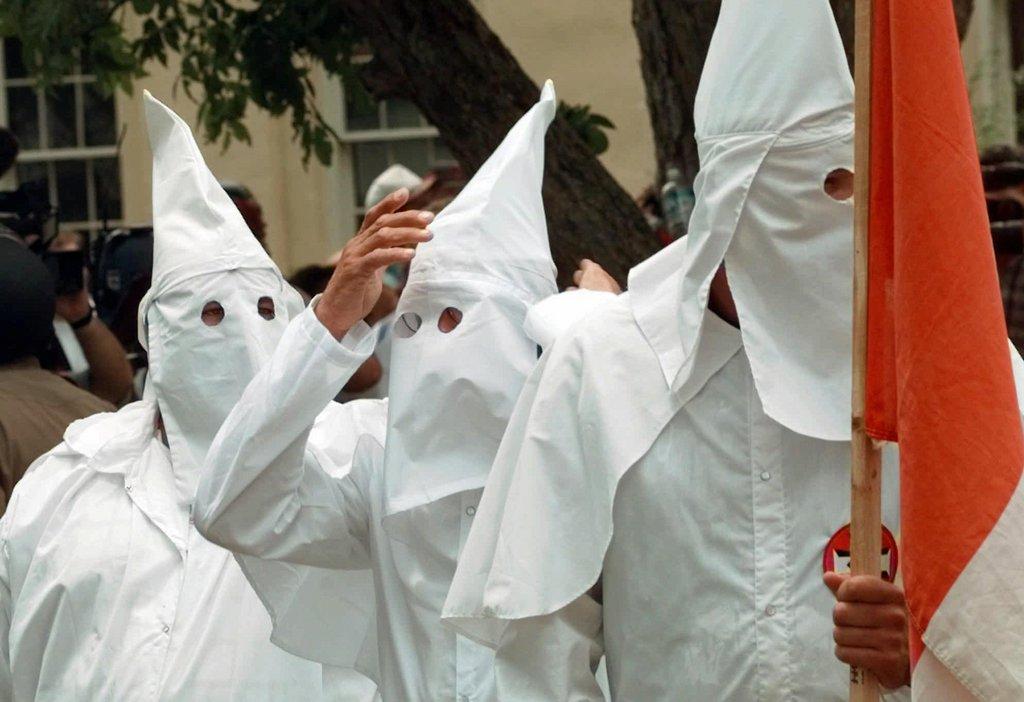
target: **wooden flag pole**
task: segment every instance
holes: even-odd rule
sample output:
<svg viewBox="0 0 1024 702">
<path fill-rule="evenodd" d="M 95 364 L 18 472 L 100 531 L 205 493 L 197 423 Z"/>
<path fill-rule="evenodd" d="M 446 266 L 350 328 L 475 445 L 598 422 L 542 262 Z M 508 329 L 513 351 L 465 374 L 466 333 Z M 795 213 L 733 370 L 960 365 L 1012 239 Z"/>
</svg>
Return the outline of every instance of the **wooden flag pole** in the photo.
<svg viewBox="0 0 1024 702">
<path fill-rule="evenodd" d="M 869 201 L 870 191 L 870 157 L 872 0 L 856 0 L 855 69 L 855 162 L 854 185 L 854 299 L 852 419 L 851 569 L 853 575 L 881 575 L 881 451 L 865 431 L 867 345 Z M 879 683 L 873 675 L 859 668 L 851 668 L 850 702 L 877 702 L 879 698 Z"/>
</svg>

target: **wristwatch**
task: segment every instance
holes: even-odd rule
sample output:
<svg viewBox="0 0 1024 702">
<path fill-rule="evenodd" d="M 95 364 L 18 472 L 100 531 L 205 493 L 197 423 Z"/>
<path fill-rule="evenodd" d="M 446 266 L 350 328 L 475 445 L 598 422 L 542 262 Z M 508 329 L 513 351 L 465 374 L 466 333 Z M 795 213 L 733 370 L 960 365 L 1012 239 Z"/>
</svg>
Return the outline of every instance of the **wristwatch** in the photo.
<svg viewBox="0 0 1024 702">
<path fill-rule="evenodd" d="M 73 331 L 78 331 L 87 325 L 97 316 L 96 307 L 90 298 L 88 313 L 78 319 L 73 321 L 69 321 L 69 325 Z"/>
</svg>

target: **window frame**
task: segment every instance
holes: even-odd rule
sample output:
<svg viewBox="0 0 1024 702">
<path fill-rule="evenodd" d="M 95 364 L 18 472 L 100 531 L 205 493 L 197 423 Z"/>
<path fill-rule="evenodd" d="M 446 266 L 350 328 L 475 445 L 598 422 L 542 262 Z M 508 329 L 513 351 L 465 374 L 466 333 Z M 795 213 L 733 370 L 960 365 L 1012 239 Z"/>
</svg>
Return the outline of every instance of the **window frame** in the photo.
<svg viewBox="0 0 1024 702">
<path fill-rule="evenodd" d="M 113 105 L 116 143 L 110 145 L 63 147 L 49 148 L 48 110 L 45 91 L 38 88 L 31 77 L 7 78 L 5 42 L 0 38 L 0 126 L 10 127 L 8 88 L 32 88 L 35 94 L 40 142 L 40 148 L 20 150 L 17 163 L 22 165 L 46 164 L 49 199 L 51 203 L 59 204 L 57 189 L 57 162 L 80 161 L 85 166 L 86 220 L 59 220 L 60 229 L 96 232 L 105 226 L 114 227 L 123 225 L 124 205 L 124 189 L 122 179 L 118 177 L 119 200 L 121 204 L 121 215 L 115 219 L 103 220 L 100 216 L 94 164 L 96 160 L 114 158 L 120 171 L 121 163 L 119 143 L 122 137 L 115 129 L 120 123 L 118 102 L 114 98 Z M 76 73 L 63 76 L 57 85 L 73 85 L 75 101 L 75 139 L 77 144 L 84 144 L 86 123 L 84 86 L 97 83 L 96 76 L 89 74 Z M 0 184 L 3 189 L 18 187 L 16 168 L 12 168 Z"/>
<path fill-rule="evenodd" d="M 350 129 L 348 125 L 348 105 L 346 89 L 343 81 L 339 80 L 340 88 L 340 128 L 338 132 L 341 141 L 351 148 L 351 157 L 352 179 L 354 194 L 354 211 L 358 225 L 368 208 L 360 202 L 365 194 L 358 192 L 359 180 L 357 172 L 355 146 L 363 144 L 375 143 L 384 144 L 388 150 L 388 162 L 392 165 L 397 162 L 391 154 L 391 145 L 398 142 L 422 140 L 429 140 L 431 160 L 437 161 L 434 143 L 440 136 L 439 130 L 428 123 L 422 113 L 420 117 L 424 124 L 418 127 L 400 127 L 390 128 L 382 125 L 387 125 L 387 99 L 378 101 L 376 105 L 378 111 L 377 118 L 378 127 L 374 129 Z"/>
</svg>

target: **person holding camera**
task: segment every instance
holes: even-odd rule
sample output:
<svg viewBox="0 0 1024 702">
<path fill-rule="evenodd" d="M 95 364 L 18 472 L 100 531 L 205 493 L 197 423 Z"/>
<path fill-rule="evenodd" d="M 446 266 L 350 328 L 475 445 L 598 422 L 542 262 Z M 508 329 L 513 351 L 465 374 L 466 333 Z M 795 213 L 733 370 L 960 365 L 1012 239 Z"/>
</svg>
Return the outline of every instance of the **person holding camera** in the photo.
<svg viewBox="0 0 1024 702">
<path fill-rule="evenodd" d="M 47 252 L 48 257 L 68 257 L 69 265 L 74 268 L 69 275 L 70 283 L 59 282 L 56 299 L 56 315 L 65 320 L 73 331 L 89 369 L 87 391 L 116 406 L 121 406 L 133 398 L 133 374 L 126 349 L 99 317 L 89 292 L 88 272 L 84 268 L 83 246 L 82 236 L 77 232 L 62 232 L 52 241 Z"/>
<path fill-rule="evenodd" d="M 131 391 L 131 370 L 122 347 L 96 317 L 84 285 L 75 291 L 58 295 L 52 274 L 40 258 L 29 249 L 23 237 L 0 223 L 0 349 L 0 514 L 4 510 L 14 486 L 35 459 L 58 444 L 71 422 L 101 412 L 114 410 L 113 404 L 127 399 Z M 55 314 L 68 321 L 92 370 L 91 394 L 41 366 L 41 361 L 52 341 Z M 0 129 L 0 177 L 11 169 L 19 153 L 18 143 L 9 130 Z"/>
<path fill-rule="evenodd" d="M 52 338 L 52 325 L 57 302 L 52 279 L 44 264 L 15 237 L 0 235 L 0 330 L 0 513 L 4 509 L 16 483 L 35 459 L 58 444 L 68 426 L 75 420 L 114 409 L 110 403 L 78 387 L 40 366 L 39 358 Z"/>
</svg>

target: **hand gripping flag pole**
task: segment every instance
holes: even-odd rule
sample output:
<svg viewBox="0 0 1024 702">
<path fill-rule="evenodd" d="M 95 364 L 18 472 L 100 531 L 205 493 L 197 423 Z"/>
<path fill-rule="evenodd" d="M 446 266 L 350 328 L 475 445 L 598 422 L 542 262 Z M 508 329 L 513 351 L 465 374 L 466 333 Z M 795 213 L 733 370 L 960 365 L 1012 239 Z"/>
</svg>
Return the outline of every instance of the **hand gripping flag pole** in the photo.
<svg viewBox="0 0 1024 702">
<path fill-rule="evenodd" d="M 870 224 L 870 156 L 872 0 L 856 0 L 855 17 L 855 122 L 854 223 L 854 286 L 852 422 L 851 537 L 851 575 L 880 575 L 881 530 L 881 450 L 867 433 L 865 424 L 867 361 L 868 267 L 868 247 Z M 878 702 L 880 685 L 874 675 L 863 669 L 850 667 L 850 702 Z"/>
</svg>

